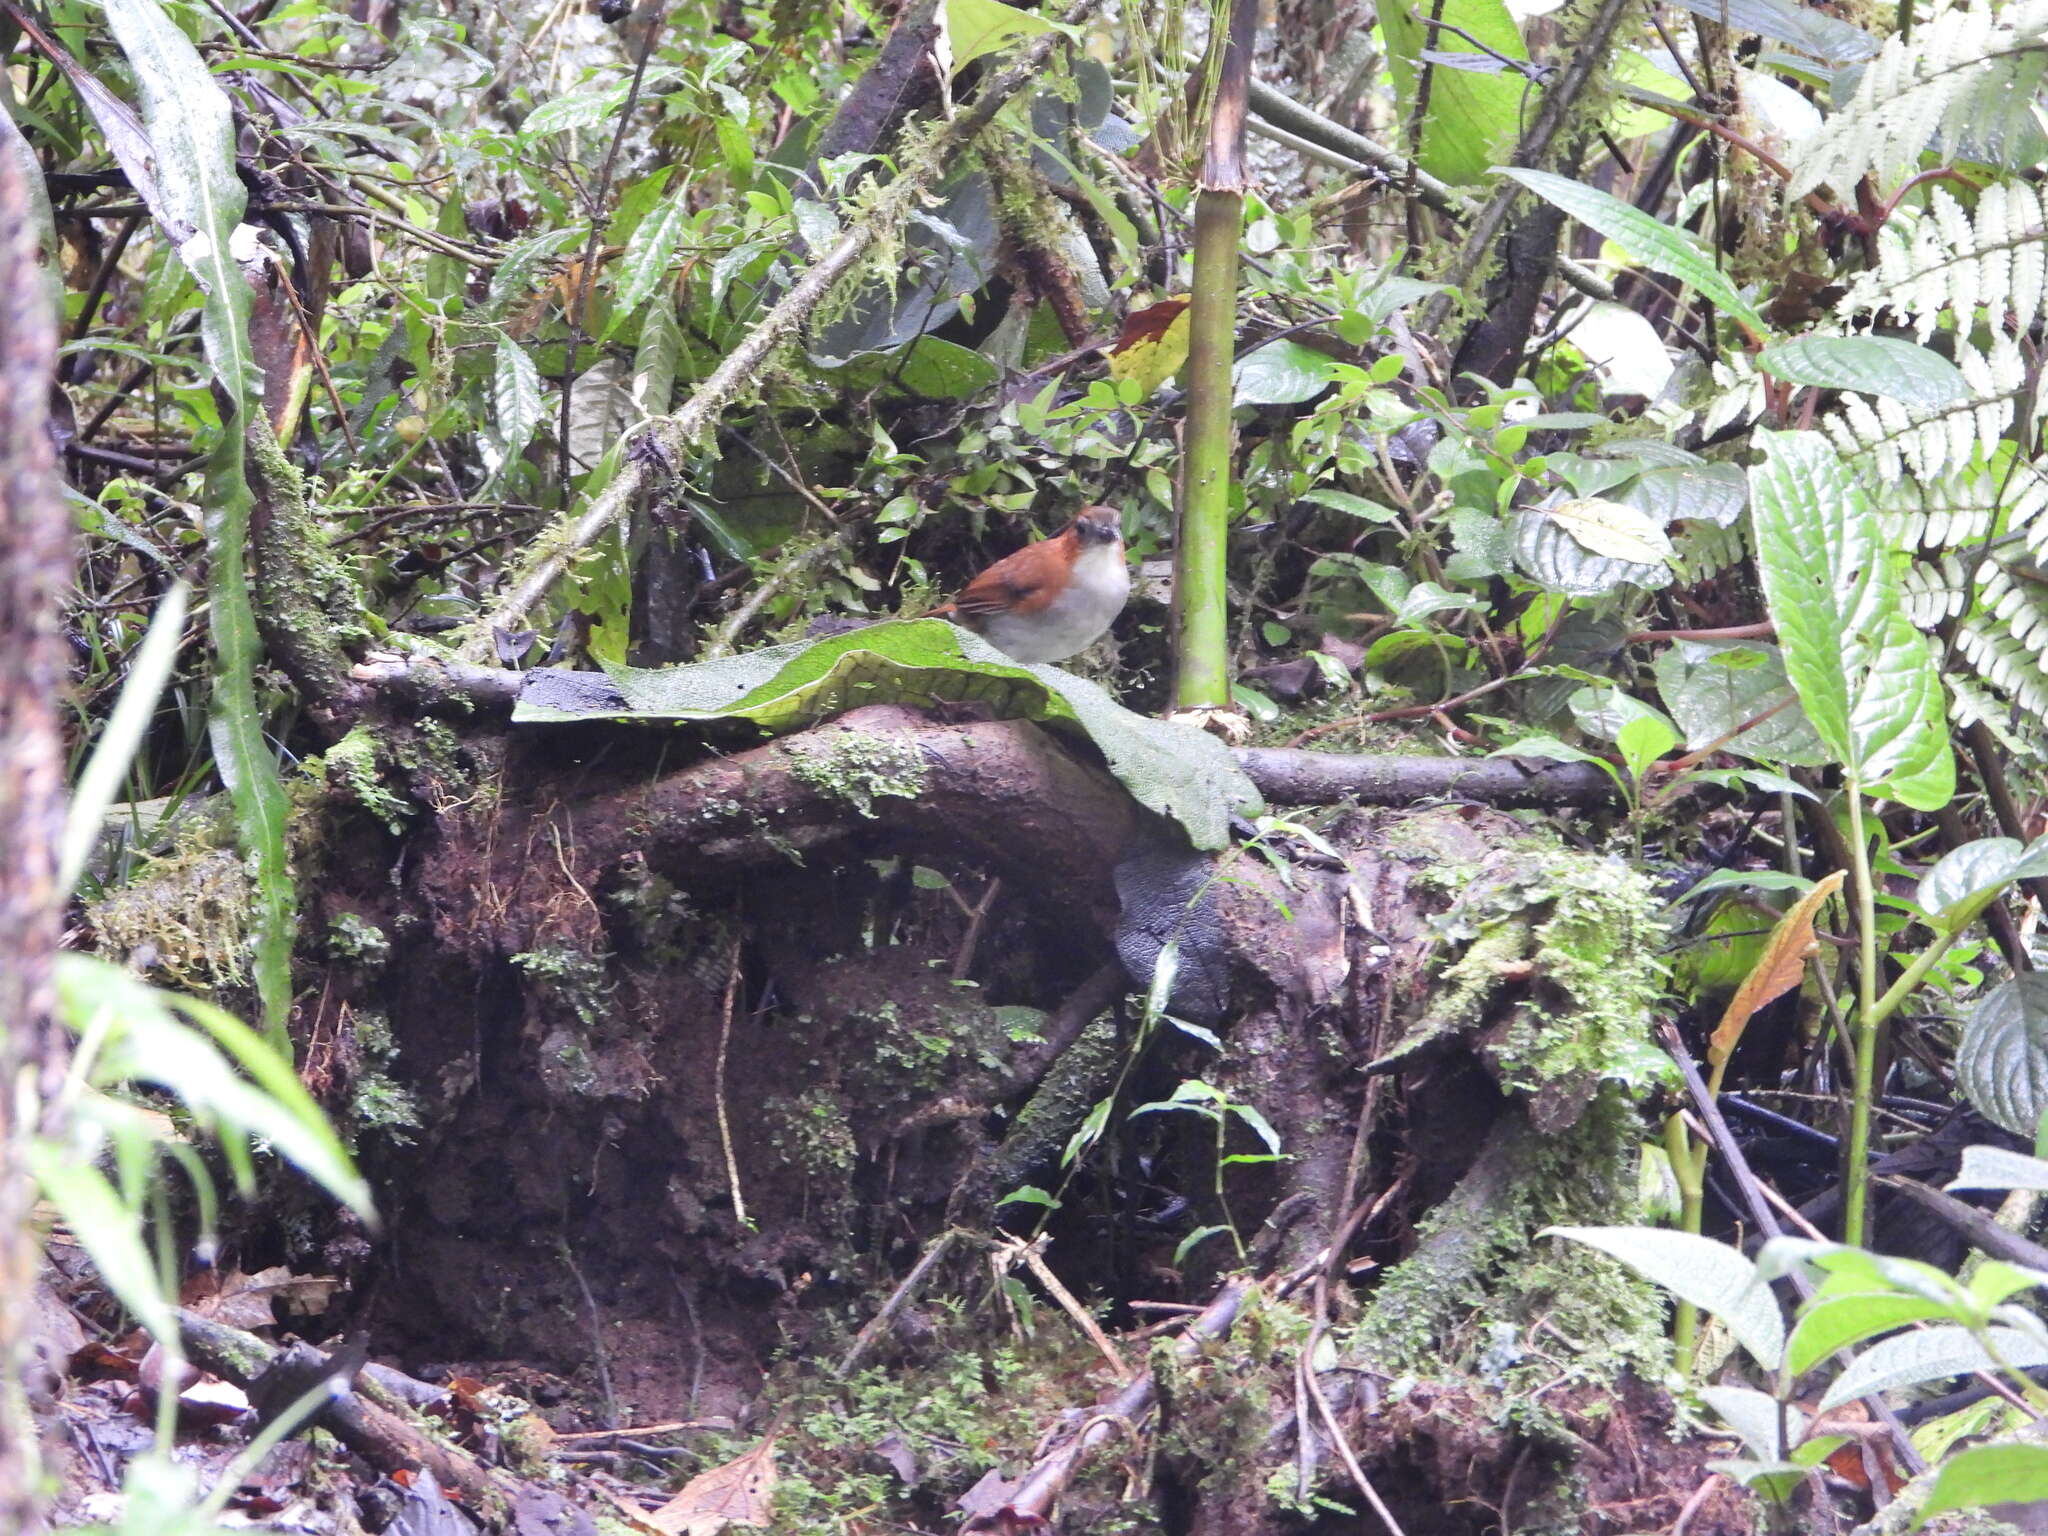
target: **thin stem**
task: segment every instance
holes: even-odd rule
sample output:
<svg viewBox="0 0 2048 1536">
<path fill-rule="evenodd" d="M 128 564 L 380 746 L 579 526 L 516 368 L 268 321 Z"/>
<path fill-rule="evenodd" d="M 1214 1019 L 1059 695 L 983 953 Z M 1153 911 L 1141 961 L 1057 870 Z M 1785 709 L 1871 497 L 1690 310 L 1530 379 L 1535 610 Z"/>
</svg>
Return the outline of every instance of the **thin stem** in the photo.
<svg viewBox="0 0 2048 1536">
<path fill-rule="evenodd" d="M 1852 773 L 1846 785 L 1850 823 L 1851 880 L 1855 890 L 1859 949 L 1858 981 L 1859 1003 L 1854 1032 L 1853 1071 L 1844 1173 L 1843 1242 L 1853 1245 L 1863 1245 L 1867 1230 L 1867 1167 L 1877 1048 L 1881 1025 L 1876 987 L 1878 956 L 1875 904 L 1859 780 Z"/>
</svg>

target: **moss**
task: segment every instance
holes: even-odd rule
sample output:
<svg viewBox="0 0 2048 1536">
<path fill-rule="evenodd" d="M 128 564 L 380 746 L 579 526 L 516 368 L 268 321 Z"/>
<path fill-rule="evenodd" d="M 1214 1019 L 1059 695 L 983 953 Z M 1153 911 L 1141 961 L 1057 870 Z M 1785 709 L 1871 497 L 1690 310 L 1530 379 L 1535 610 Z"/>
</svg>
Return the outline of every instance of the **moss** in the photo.
<svg viewBox="0 0 2048 1536">
<path fill-rule="evenodd" d="M 358 725 L 319 758 L 307 760 L 306 771 L 382 822 L 396 836 L 415 809 L 409 801 L 385 786 L 377 742 L 367 727 Z"/>
<path fill-rule="evenodd" d="M 788 752 L 790 771 L 803 783 L 852 805 L 861 816 L 873 819 L 875 799 L 885 796 L 914 799 L 923 792 L 926 780 L 925 763 L 916 748 L 889 738 L 872 736 L 848 729 L 807 739 L 802 749 Z"/>
<path fill-rule="evenodd" d="M 339 912 L 329 920 L 326 944 L 328 955 L 335 960 L 354 963 L 366 972 L 382 971 L 390 956 L 390 939 L 378 926 L 355 912 Z"/>
<path fill-rule="evenodd" d="M 856 1165 L 858 1149 L 847 1116 L 847 1106 L 840 1096 L 821 1086 L 794 1097 L 774 1095 L 761 1102 L 760 1113 L 768 1129 L 771 1145 L 788 1161 L 809 1175 L 824 1177 L 843 1183 Z"/>
<path fill-rule="evenodd" d="M 1654 1380 L 1669 1359 L 1660 1297 L 1616 1262 L 1579 1244 L 1534 1238 L 1548 1225 L 1627 1223 L 1637 1218 L 1637 1123 L 1623 1094 L 1610 1087 L 1575 1125 L 1559 1136 L 1542 1136 L 1520 1116 L 1501 1122 L 1471 1174 L 1418 1228 L 1418 1248 L 1383 1282 L 1348 1347 L 1379 1370 L 1443 1376 L 1454 1367 L 1484 1372 L 1507 1389 L 1565 1376 L 1608 1380 L 1628 1365 Z"/>
<path fill-rule="evenodd" d="M 1107 1012 L 1091 1022 L 1054 1063 L 1020 1113 L 991 1161 L 992 1188 L 998 1198 L 1028 1184 L 1041 1169 L 1051 1166 L 1095 1104 L 1104 1097 L 1122 1061 L 1124 1048 L 1115 1015 Z"/>
<path fill-rule="evenodd" d="M 566 1004 L 585 1025 L 595 1026 L 602 1021 L 606 1002 L 612 988 L 607 975 L 607 957 L 564 946 L 556 946 L 512 955 L 511 962 L 525 973 L 538 996 Z"/>
<path fill-rule="evenodd" d="M 176 851 L 152 861 L 145 875 L 88 906 L 89 918 L 100 939 L 100 952 L 118 955 L 140 969 L 154 971 L 160 981 L 182 988 L 204 990 L 247 985 L 249 942 L 255 896 L 254 882 L 242 857 L 229 850 L 201 846 Z"/>
<path fill-rule="evenodd" d="M 258 502 L 251 538 L 261 598 L 259 617 L 265 637 L 291 673 L 322 701 L 340 698 L 350 686 L 349 663 L 344 647 L 371 639 L 361 617 L 369 610 L 364 594 L 344 561 L 335 555 L 307 502 L 304 482 L 259 414 L 247 437 L 249 474 Z"/>
</svg>

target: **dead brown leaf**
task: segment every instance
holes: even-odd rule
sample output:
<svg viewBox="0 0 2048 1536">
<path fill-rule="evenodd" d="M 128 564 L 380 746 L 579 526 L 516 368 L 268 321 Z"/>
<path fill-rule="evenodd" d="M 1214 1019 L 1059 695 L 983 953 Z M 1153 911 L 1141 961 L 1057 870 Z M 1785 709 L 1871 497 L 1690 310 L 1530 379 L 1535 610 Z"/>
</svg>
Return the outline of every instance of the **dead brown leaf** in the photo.
<svg viewBox="0 0 2048 1536">
<path fill-rule="evenodd" d="M 1835 871 L 1822 879 L 1784 914 L 1772 931 L 1761 956 L 1730 1001 L 1708 1046 L 1708 1062 L 1716 1068 L 1726 1063 L 1753 1014 L 1797 986 L 1803 978 L 1806 961 L 1818 946 L 1812 923 L 1821 905 L 1839 889 L 1845 878 L 1845 871 Z"/>
<path fill-rule="evenodd" d="M 716 1536 L 729 1525 L 761 1527 L 769 1523 L 776 1473 L 774 1462 L 776 1439 L 772 1434 L 744 1454 L 694 1477 L 670 1501 L 645 1515 L 644 1520 L 667 1536 Z"/>
</svg>

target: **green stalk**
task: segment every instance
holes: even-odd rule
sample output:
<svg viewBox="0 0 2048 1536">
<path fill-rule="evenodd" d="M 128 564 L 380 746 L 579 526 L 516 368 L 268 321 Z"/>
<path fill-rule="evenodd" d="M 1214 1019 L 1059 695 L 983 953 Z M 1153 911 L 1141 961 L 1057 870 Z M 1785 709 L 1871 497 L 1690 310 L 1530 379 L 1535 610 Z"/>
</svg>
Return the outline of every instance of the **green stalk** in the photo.
<svg viewBox="0 0 2048 1536">
<path fill-rule="evenodd" d="M 1223 49 L 1194 217 L 1192 298 L 1186 377 L 1189 399 L 1180 490 L 1181 506 L 1175 551 L 1174 596 L 1175 706 L 1180 709 L 1226 708 L 1230 705 L 1227 625 L 1226 558 L 1233 443 L 1232 418 L 1238 260 L 1246 178 L 1243 155 L 1252 35 L 1256 19 L 1254 0 L 1231 0 L 1227 27 L 1217 27 L 1210 46 Z"/>
<path fill-rule="evenodd" d="M 1696 1236 L 1701 1233 L 1703 1206 L 1703 1172 L 1704 1146 L 1696 1153 L 1680 1114 L 1674 1113 L 1666 1118 L 1664 1129 L 1665 1149 L 1682 1199 L 1678 1229 Z M 1690 1383 L 1696 1354 L 1698 1311 L 1693 1303 L 1680 1300 L 1675 1309 L 1672 1333 L 1675 1361 L 1683 1380 Z"/>
<path fill-rule="evenodd" d="M 1851 879 L 1856 893 L 1859 949 L 1858 981 L 1859 1001 L 1854 1034 L 1854 1059 L 1844 1180 L 1843 1243 L 1863 1245 L 1866 1235 L 1867 1167 L 1877 1051 L 1882 1025 L 1876 989 L 1878 954 L 1875 906 L 1862 810 L 1860 780 L 1850 773 L 1845 789 L 1849 798 Z"/>
</svg>

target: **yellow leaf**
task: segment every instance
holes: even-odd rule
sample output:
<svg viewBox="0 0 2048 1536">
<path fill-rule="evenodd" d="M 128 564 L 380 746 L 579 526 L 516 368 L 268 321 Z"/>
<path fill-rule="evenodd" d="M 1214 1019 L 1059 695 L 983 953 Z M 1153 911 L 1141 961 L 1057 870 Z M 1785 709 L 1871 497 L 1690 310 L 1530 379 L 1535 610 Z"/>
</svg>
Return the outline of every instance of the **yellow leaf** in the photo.
<svg viewBox="0 0 2048 1536">
<path fill-rule="evenodd" d="M 1128 312 L 1108 363 L 1110 376 L 1116 381 L 1133 380 L 1138 384 L 1142 397 L 1148 397 L 1182 368 L 1188 353 L 1190 320 L 1188 299 L 1167 299 L 1144 309 Z"/>
<path fill-rule="evenodd" d="M 1548 516 L 1577 543 L 1594 554 L 1638 564 L 1659 565 L 1667 563 L 1674 555 L 1673 546 L 1660 525 L 1643 512 L 1619 503 L 1598 498 L 1580 498 L 1548 509 Z"/>
</svg>

